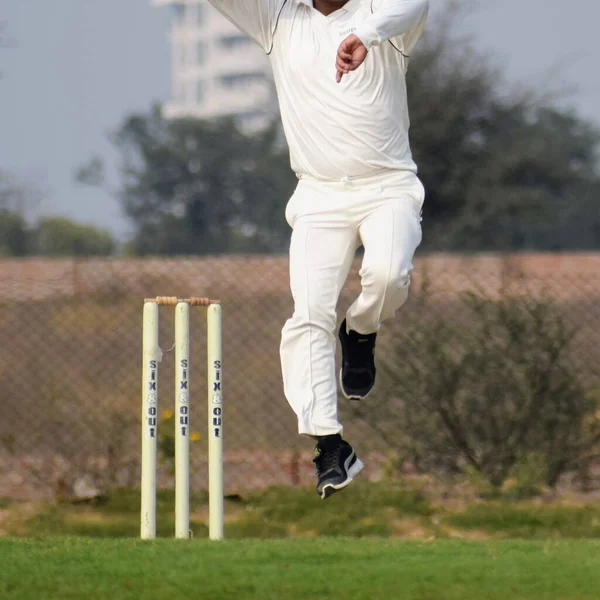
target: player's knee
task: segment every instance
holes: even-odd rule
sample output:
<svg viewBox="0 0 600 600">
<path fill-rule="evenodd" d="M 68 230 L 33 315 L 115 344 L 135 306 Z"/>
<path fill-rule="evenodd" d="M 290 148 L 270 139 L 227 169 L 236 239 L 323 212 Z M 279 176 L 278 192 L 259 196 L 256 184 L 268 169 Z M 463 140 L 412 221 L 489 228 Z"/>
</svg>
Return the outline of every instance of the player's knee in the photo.
<svg viewBox="0 0 600 600">
<path fill-rule="evenodd" d="M 294 329 L 311 328 L 316 328 L 328 331 L 334 331 L 336 324 L 336 316 L 335 307 L 331 308 L 323 305 L 317 302 L 309 302 L 301 306 L 297 306 L 289 325 Z"/>
<path fill-rule="evenodd" d="M 393 270 L 377 268 L 371 270 L 369 277 L 369 282 L 363 282 L 371 285 L 379 294 L 383 294 L 408 292 L 410 285 L 410 269 L 401 269 Z"/>
<path fill-rule="evenodd" d="M 408 291 L 411 282 L 410 271 L 409 269 L 405 269 L 397 272 L 391 277 L 388 280 L 388 287 L 400 291 L 404 290 Z"/>
</svg>

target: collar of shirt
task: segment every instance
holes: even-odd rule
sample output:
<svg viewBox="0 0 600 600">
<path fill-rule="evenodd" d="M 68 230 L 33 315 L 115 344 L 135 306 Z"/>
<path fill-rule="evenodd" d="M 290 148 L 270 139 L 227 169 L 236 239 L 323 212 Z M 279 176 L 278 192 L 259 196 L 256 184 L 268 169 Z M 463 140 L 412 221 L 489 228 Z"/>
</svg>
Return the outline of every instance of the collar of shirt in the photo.
<svg viewBox="0 0 600 600">
<path fill-rule="evenodd" d="M 358 9 L 361 4 L 363 0 L 350 0 L 338 10 L 343 10 L 349 13 L 354 13 Z M 298 3 L 302 3 L 314 9 L 313 0 L 294 0 Z"/>
</svg>

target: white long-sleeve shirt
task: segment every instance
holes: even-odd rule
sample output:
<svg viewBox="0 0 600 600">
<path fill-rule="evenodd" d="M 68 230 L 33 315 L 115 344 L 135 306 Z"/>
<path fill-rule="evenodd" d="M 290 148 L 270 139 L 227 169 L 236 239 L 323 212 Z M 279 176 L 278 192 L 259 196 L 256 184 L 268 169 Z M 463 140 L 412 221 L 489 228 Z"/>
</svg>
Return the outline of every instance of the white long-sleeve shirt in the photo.
<svg viewBox="0 0 600 600">
<path fill-rule="evenodd" d="M 409 121 L 405 76 L 409 58 L 424 28 L 428 10 L 428 0 L 350 0 L 342 8 L 327 16 L 316 10 L 311 0 L 208 0 L 225 16 L 264 48 L 270 58 L 277 90 L 284 130 L 290 150 L 291 165 L 298 177 L 330 181 L 367 176 L 386 170 L 408 170 L 416 172 L 409 145 Z M 366 60 L 358 69 L 345 75 L 340 84 L 336 83 L 336 56 L 339 45 L 351 33 L 356 34 L 369 50 Z"/>
</svg>

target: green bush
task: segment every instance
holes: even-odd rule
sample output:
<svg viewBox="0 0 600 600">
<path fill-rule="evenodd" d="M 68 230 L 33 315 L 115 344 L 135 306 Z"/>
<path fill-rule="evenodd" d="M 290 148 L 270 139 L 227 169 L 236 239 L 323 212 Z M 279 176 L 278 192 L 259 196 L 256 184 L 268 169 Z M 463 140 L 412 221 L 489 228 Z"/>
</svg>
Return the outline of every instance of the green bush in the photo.
<svg viewBox="0 0 600 600">
<path fill-rule="evenodd" d="M 388 444 L 397 449 L 402 461 L 408 461 L 421 471 L 453 473 L 475 470 L 494 488 L 500 488 L 511 475 L 523 482 L 521 493 L 527 495 L 541 485 L 555 486 L 561 475 L 585 462 L 600 439 L 600 426 L 595 398 L 584 386 L 571 354 L 574 331 L 567 326 L 564 316 L 553 301 L 503 294 L 498 299 L 467 293 L 455 315 L 442 310 L 436 313 L 425 290 L 409 323 L 404 323 L 396 333 L 394 348 L 379 360 L 383 391 L 367 406 L 359 405 L 352 414 L 372 426 Z"/>
</svg>

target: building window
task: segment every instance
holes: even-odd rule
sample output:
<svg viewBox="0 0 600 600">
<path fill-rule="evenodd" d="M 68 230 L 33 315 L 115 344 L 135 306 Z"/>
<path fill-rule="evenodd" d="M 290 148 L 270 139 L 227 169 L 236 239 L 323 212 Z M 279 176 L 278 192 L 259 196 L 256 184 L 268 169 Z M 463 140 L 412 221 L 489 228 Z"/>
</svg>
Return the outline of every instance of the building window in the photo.
<svg viewBox="0 0 600 600">
<path fill-rule="evenodd" d="M 186 82 L 185 85 L 185 98 L 184 103 L 187 105 L 194 104 L 195 100 L 195 97 L 194 82 Z"/>
<path fill-rule="evenodd" d="M 186 49 L 185 44 L 181 44 L 176 42 L 173 45 L 174 56 L 176 67 L 185 67 L 185 59 Z"/>
<path fill-rule="evenodd" d="M 186 6 L 182 3 L 176 3 L 172 5 L 175 24 L 179 27 L 183 25 L 185 21 L 186 13 Z"/>
<path fill-rule="evenodd" d="M 198 4 L 195 8 L 195 23 L 197 26 L 201 26 L 204 24 L 205 18 L 205 6 L 202 4 Z"/>
<path fill-rule="evenodd" d="M 205 86 L 205 82 L 201 80 L 200 80 L 196 82 L 196 86 L 195 101 L 197 104 L 201 104 L 204 102 L 206 89 Z"/>
<path fill-rule="evenodd" d="M 182 81 L 178 80 L 177 80 L 175 84 L 175 99 L 177 102 L 182 103 L 185 101 L 185 85 Z"/>
<path fill-rule="evenodd" d="M 222 48 L 230 50 L 234 49 L 243 48 L 247 47 L 251 42 L 251 41 L 247 36 L 239 34 L 235 34 L 222 37 L 219 40 L 219 44 Z"/>
<path fill-rule="evenodd" d="M 197 43 L 196 48 L 196 61 L 198 65 L 200 65 L 204 64 L 206 57 L 206 43 L 202 41 L 201 41 Z"/>
<path fill-rule="evenodd" d="M 265 75 L 261 72 L 256 73 L 243 73 L 221 76 L 220 79 L 221 85 L 229 88 L 253 84 L 251 83 L 264 82 L 265 80 Z"/>
</svg>

